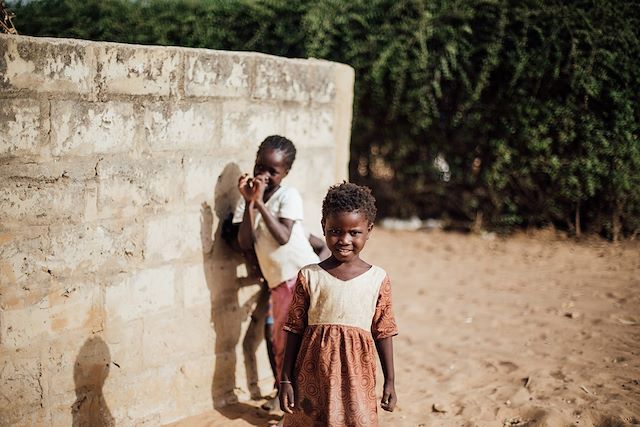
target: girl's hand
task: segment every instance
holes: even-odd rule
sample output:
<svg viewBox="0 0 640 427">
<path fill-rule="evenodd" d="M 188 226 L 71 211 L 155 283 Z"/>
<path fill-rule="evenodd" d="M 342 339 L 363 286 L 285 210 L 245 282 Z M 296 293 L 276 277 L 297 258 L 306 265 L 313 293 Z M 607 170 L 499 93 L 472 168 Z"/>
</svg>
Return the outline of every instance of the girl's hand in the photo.
<svg viewBox="0 0 640 427">
<path fill-rule="evenodd" d="M 280 407 L 283 412 L 291 414 L 293 413 L 294 403 L 294 391 L 291 383 L 280 383 L 279 394 L 278 392 L 280 403 Z"/>
<path fill-rule="evenodd" d="M 393 412 L 396 404 L 397 400 L 394 384 L 385 382 L 383 389 L 383 394 L 381 404 L 381 408 L 386 411 Z"/>
<path fill-rule="evenodd" d="M 261 201 L 263 200 L 264 195 L 267 185 L 267 177 L 261 174 L 254 177 L 253 180 L 254 202 Z"/>
<path fill-rule="evenodd" d="M 253 190 L 251 184 L 252 180 L 246 172 L 240 176 L 238 183 L 238 189 L 241 194 L 246 202 L 250 202 L 253 196 Z"/>
</svg>

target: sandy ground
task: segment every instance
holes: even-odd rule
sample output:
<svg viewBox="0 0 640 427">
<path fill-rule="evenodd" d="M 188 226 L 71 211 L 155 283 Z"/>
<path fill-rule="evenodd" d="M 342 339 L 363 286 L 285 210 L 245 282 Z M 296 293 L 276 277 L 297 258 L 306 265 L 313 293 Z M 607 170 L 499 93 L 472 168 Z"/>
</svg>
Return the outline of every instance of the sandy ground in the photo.
<svg viewBox="0 0 640 427">
<path fill-rule="evenodd" d="M 640 424 L 640 242 L 628 242 L 617 245 L 598 240 L 576 242 L 552 231 L 540 231 L 508 237 L 465 235 L 435 231 L 405 232 L 377 229 L 365 249 L 363 258 L 386 269 L 392 278 L 394 306 L 401 334 L 394 339 L 396 380 L 399 402 L 393 414 L 380 411 L 380 426 L 623 426 Z M 183 420 L 173 427 L 264 426 L 274 423 L 277 414 L 268 414 L 258 408 L 261 402 L 248 402 Z"/>
</svg>

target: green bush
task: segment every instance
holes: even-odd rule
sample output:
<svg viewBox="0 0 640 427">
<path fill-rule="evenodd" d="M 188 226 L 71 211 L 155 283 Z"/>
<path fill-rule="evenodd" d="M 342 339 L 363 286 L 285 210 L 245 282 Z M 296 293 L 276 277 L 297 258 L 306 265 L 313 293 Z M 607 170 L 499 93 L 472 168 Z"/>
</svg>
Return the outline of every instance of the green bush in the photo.
<svg viewBox="0 0 640 427">
<path fill-rule="evenodd" d="M 640 6 L 637 1 L 583 0 L 564 2 L 545 0 L 350 0 L 290 1 L 267 0 L 209 1 L 43 0 L 15 6 L 17 31 L 27 34 L 139 43 L 259 51 L 289 57 L 317 57 L 348 63 L 357 70 L 350 168 L 351 180 L 371 186 L 379 201 L 382 216 L 448 217 L 453 221 L 501 229 L 552 224 L 579 234 L 584 229 L 615 238 L 640 232 Z M 446 160 L 448 173 L 434 165 L 435 159 Z"/>
</svg>

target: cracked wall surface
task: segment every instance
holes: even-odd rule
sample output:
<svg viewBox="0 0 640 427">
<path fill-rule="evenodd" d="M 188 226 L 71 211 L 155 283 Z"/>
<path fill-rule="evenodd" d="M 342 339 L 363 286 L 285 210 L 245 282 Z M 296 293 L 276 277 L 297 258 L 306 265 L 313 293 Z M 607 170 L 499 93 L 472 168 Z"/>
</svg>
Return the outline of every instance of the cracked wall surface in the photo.
<svg viewBox="0 0 640 427">
<path fill-rule="evenodd" d="M 242 258 L 230 250 L 220 238 L 220 226 L 238 199 L 236 184 L 239 174 L 251 171 L 258 143 L 269 134 L 284 134 L 299 148 L 296 163 L 286 180 L 303 194 L 307 228 L 319 235 L 320 205 L 327 186 L 347 178 L 354 72 L 349 66 L 318 60 L 287 59 L 261 54 L 0 35 L 0 425 L 22 426 L 115 425 L 160 425 L 269 390 L 272 381 L 261 334 L 266 298 L 255 278 L 249 277 Z"/>
</svg>

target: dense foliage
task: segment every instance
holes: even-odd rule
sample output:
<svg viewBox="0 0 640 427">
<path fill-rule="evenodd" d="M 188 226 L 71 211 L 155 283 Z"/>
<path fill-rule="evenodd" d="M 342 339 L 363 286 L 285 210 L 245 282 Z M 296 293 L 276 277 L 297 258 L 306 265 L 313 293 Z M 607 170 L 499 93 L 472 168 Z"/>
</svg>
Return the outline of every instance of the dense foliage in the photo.
<svg viewBox="0 0 640 427">
<path fill-rule="evenodd" d="M 352 180 L 370 185 L 380 202 L 381 214 L 397 216 L 443 217 L 463 223 L 503 229 L 551 224 L 579 233 L 582 228 L 615 238 L 640 232 L 640 3 L 636 0 L 575 0 L 567 3 L 554 0 L 343 0 L 302 1 L 266 0 L 210 1 L 45 0 L 14 6 L 16 27 L 20 33 L 152 44 L 167 44 L 233 50 L 256 50 L 285 56 L 325 58 L 350 64 L 356 71 L 356 93 L 350 171 Z"/>
</svg>

